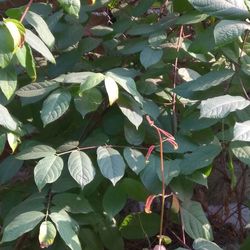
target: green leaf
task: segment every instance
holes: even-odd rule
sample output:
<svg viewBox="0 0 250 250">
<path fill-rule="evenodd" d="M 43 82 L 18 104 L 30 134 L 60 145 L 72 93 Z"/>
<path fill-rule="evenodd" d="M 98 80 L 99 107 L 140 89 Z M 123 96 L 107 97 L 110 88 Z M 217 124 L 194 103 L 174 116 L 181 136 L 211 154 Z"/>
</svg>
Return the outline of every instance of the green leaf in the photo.
<svg viewBox="0 0 250 250">
<path fill-rule="evenodd" d="M 216 244 L 215 243 L 202 238 L 197 238 L 199 239 L 195 239 L 194 243 L 193 241 L 193 246 L 194 250 L 206 250 L 204 249 L 211 250 L 222 250 L 222 248 L 221 248 Z"/>
<path fill-rule="evenodd" d="M 140 2 L 135 6 L 133 6 L 131 13 L 132 16 L 137 16 L 135 17 L 143 15 L 149 8 L 150 10 L 150 8 L 154 2 L 154 0 L 149 0 L 145 2 Z"/>
<path fill-rule="evenodd" d="M 35 81 L 37 76 L 36 77 L 36 72 L 35 61 L 33 56 L 32 51 L 29 45 L 26 42 L 26 44 L 17 50 L 16 55 L 20 63 L 26 70 L 28 74 L 32 80 L 33 81 Z"/>
<path fill-rule="evenodd" d="M 217 46 L 223 46 L 232 42 L 238 39 L 238 37 L 242 36 L 243 35 L 245 31 L 250 29 L 250 24 L 246 22 L 234 20 L 230 21 L 231 20 L 222 20 L 215 26 L 214 30 L 214 34 L 215 42 Z"/>
<path fill-rule="evenodd" d="M 144 140 L 145 134 L 145 130 L 143 126 L 140 126 L 139 129 L 135 129 L 137 128 L 132 124 L 129 122 L 125 122 L 124 127 L 124 134 L 127 142 L 133 145 L 140 145 Z"/>
<path fill-rule="evenodd" d="M 137 90 L 136 85 L 133 79 L 129 77 L 124 76 L 119 74 L 119 75 L 110 71 L 109 70 L 106 74 L 106 76 L 108 76 L 112 78 L 127 92 L 132 95 L 135 100 L 141 104 L 142 104 L 143 97 L 140 94 Z"/>
<path fill-rule="evenodd" d="M 153 49 L 149 47 L 146 47 L 141 51 L 140 56 L 140 61 L 141 63 L 144 67 L 146 69 L 151 66 L 159 62 L 163 55 L 163 50 L 161 49 Z"/>
<path fill-rule="evenodd" d="M 13 178 L 22 166 L 23 165 L 23 161 L 15 159 L 13 156 L 9 156 L 3 160 L 0 164 L 0 185 L 4 184 Z"/>
<path fill-rule="evenodd" d="M 100 84 L 104 79 L 105 78 L 103 74 L 99 73 L 95 73 L 94 75 L 89 76 L 86 80 L 86 81 L 81 84 L 79 92 L 80 94 L 85 91 L 90 89 Z"/>
<path fill-rule="evenodd" d="M 62 194 L 58 194 L 53 197 L 53 204 L 55 204 L 57 209 L 61 210 L 62 209 L 68 212 L 73 213 L 79 213 L 86 214 L 92 212 L 93 212 L 93 210 L 89 202 L 83 195 L 79 195 L 71 193 L 60 193 Z"/>
<path fill-rule="evenodd" d="M 113 28 L 107 26 L 101 25 L 97 25 L 93 27 L 90 30 L 91 33 L 95 36 L 104 36 L 109 34 L 113 32 Z"/>
<path fill-rule="evenodd" d="M 75 231 L 73 230 L 72 223 L 69 216 L 66 216 L 62 213 L 51 213 L 49 216 L 56 226 L 57 230 L 61 237 L 69 248 L 72 250 L 82 250 L 80 242 L 78 237 Z"/>
<path fill-rule="evenodd" d="M 112 148 L 106 147 L 98 147 L 97 152 L 97 161 L 102 174 L 102 175 L 110 180 L 114 186 L 124 175 L 125 171 L 125 163 L 123 159 L 118 151 Z"/>
<path fill-rule="evenodd" d="M 44 81 L 46 82 L 41 82 L 33 83 L 23 86 L 23 87 L 16 91 L 16 94 L 21 97 L 32 97 L 44 95 L 59 87 L 59 83 L 52 81 Z"/>
<path fill-rule="evenodd" d="M 20 236 L 30 231 L 34 228 L 35 228 L 38 223 L 45 217 L 44 213 L 36 211 L 31 211 L 19 215 L 9 224 L 4 228 L 3 233 L 2 241 L 0 242 L 6 242 L 11 241 L 16 239 Z"/>
<path fill-rule="evenodd" d="M 54 155 L 52 156 L 48 156 L 40 160 L 37 164 L 34 169 L 34 176 L 35 182 L 39 190 L 40 192 L 44 186 L 48 183 L 52 183 L 56 181 L 60 176 L 63 168 L 63 161 L 61 157 Z"/>
<path fill-rule="evenodd" d="M 123 155 L 129 167 L 137 174 L 139 174 L 145 167 L 145 158 L 143 154 L 139 151 L 138 150 L 127 147 L 126 147 L 123 152 Z"/>
<path fill-rule="evenodd" d="M 74 72 L 66 74 L 67 75 L 62 75 L 54 79 L 56 82 L 72 84 L 79 84 L 85 82 L 86 82 L 87 78 L 95 75 L 95 73 L 86 71 L 88 72 Z"/>
<path fill-rule="evenodd" d="M 71 175 L 81 187 L 82 189 L 94 179 L 95 174 L 95 170 L 93 165 L 90 159 L 86 153 L 79 151 L 75 151 L 71 153 L 68 160 L 68 168 Z"/>
<path fill-rule="evenodd" d="M 0 82 L 0 87 L 3 93 L 7 99 L 10 99 L 13 95 L 16 89 L 17 85 L 17 75 L 14 67 L 13 66 L 9 66 L 2 69 L 0 67 L 0 77 L 1 75 Z"/>
<path fill-rule="evenodd" d="M 116 187 L 110 186 L 104 194 L 102 204 L 103 204 L 103 208 L 104 210 L 107 214 L 109 216 L 112 218 L 116 215 L 123 209 L 125 205 L 127 200 L 127 196 L 123 189 L 122 190 L 118 184 Z"/>
<path fill-rule="evenodd" d="M 176 24 L 183 24 L 181 25 L 188 24 L 192 24 L 199 23 L 203 21 L 208 18 L 208 15 L 206 14 L 201 13 L 197 11 L 191 11 L 186 14 L 182 15 L 177 19 Z"/>
<path fill-rule="evenodd" d="M 3 152 L 5 147 L 6 141 L 6 134 L 4 133 L 2 134 L 0 134 L 0 156 Z"/>
<path fill-rule="evenodd" d="M 84 54 L 89 52 L 93 50 L 98 47 L 101 44 L 102 40 L 103 39 L 99 39 L 91 37 L 86 37 L 81 40 L 80 45 L 82 48 L 82 53 Z"/>
<path fill-rule="evenodd" d="M 249 143 L 250 139 L 250 121 L 246 121 L 242 123 L 239 123 L 237 121 L 234 127 L 234 134 L 233 141 L 248 141 Z"/>
<path fill-rule="evenodd" d="M 43 101 L 43 106 L 41 112 L 41 116 L 43 123 L 44 126 L 56 120 L 62 116 L 68 109 L 70 104 L 71 99 L 71 95 L 70 92 L 59 89 L 50 94 L 44 102 Z"/>
<path fill-rule="evenodd" d="M 81 4 L 80 0 L 58 0 L 59 3 L 65 11 L 66 12 L 71 15 L 73 15 L 77 17 L 78 17 L 81 6 Z"/>
<path fill-rule="evenodd" d="M 188 0 L 196 9 L 207 14 L 221 18 L 226 18 L 235 19 L 240 18 L 244 19 L 249 17 L 250 15 L 246 6 L 244 0 L 236 0 L 238 1 L 230 0 Z"/>
<path fill-rule="evenodd" d="M 105 87 L 109 98 L 109 102 L 110 106 L 118 99 L 119 95 L 119 90 L 117 85 L 114 79 L 108 76 L 106 76 L 105 79 Z"/>
<path fill-rule="evenodd" d="M 31 11 L 28 11 L 25 17 L 25 19 L 30 25 L 34 27 L 36 31 L 45 44 L 50 48 L 53 47 L 54 43 L 55 43 L 55 39 L 49 28 L 47 24 L 41 16 Z"/>
<path fill-rule="evenodd" d="M 53 148 L 49 146 L 45 145 L 38 145 L 34 146 L 26 148 L 20 152 L 16 155 L 16 158 L 20 160 L 25 160 L 36 159 L 45 157 L 54 155 L 56 152 L 57 151 Z"/>
<path fill-rule="evenodd" d="M 221 96 L 210 98 L 201 102 L 200 109 L 200 117 L 213 118 L 223 118 L 227 116 L 228 114 L 237 110 L 241 110 L 247 107 L 250 103 L 250 101 L 249 101 L 244 98 L 240 96 L 236 96 L 224 95 L 225 96 Z"/>
<path fill-rule="evenodd" d="M 121 95 L 119 99 L 118 101 L 117 99 L 117 103 L 122 112 L 134 126 L 135 126 L 137 130 L 143 120 L 143 116 L 142 112 L 138 103 L 133 100 L 130 96 Z"/>
<path fill-rule="evenodd" d="M 250 166 L 250 146 L 248 142 L 242 142 L 236 141 L 231 143 L 230 142 L 230 147 L 234 155 L 242 162 Z"/>
<path fill-rule="evenodd" d="M 148 42 L 152 48 L 158 48 L 162 43 L 166 42 L 167 36 L 165 32 L 158 32 L 151 34 L 148 39 Z"/>
<path fill-rule="evenodd" d="M 54 64 L 56 63 L 55 59 L 51 52 L 50 51 L 38 36 L 37 36 L 31 31 L 27 29 L 26 28 L 25 39 L 25 40 L 30 46 L 32 48 L 38 52 L 42 55 L 49 61 Z"/>
<path fill-rule="evenodd" d="M 154 236 L 158 233 L 160 222 L 160 218 L 158 214 L 154 214 L 154 213 L 150 214 L 140 213 L 135 213 L 129 215 L 125 217 L 120 226 L 120 230 L 123 237 L 130 240 L 141 239 L 145 238 L 145 234 L 149 236 L 149 237 Z"/>
<path fill-rule="evenodd" d="M 82 116 L 84 118 L 87 113 L 94 111 L 99 107 L 103 100 L 101 92 L 97 89 L 96 88 L 92 88 L 83 92 L 80 97 L 75 97 L 74 101 L 75 105 L 75 106 L 78 111 Z"/>
<path fill-rule="evenodd" d="M 181 212 L 183 218 L 183 222 L 186 233 L 193 239 L 202 238 L 209 240 L 213 240 L 212 229 L 203 211 L 201 206 L 198 202 L 189 200 L 191 201 L 187 201 L 183 202 Z"/>
<path fill-rule="evenodd" d="M 17 122 L 13 119 L 8 110 L 4 106 L 0 104 L 0 125 L 12 131 L 15 131 L 17 128 Z"/>
<path fill-rule="evenodd" d="M 56 236 L 57 231 L 52 222 L 48 221 L 44 221 L 40 226 L 39 233 L 39 239 L 40 247 L 42 248 L 46 248 L 52 245 Z"/>
<path fill-rule="evenodd" d="M 233 76 L 235 72 L 231 70 L 223 70 L 219 71 L 213 71 L 206 74 L 197 78 L 194 80 L 183 83 L 182 84 L 177 86 L 173 91 L 179 95 L 186 98 L 192 98 L 194 93 L 192 92 L 200 91 L 204 91 L 210 88 L 218 85 L 229 79 Z"/>
<path fill-rule="evenodd" d="M 180 165 L 181 169 L 181 173 L 186 175 L 191 174 L 198 169 L 204 168 L 205 167 L 211 164 L 215 158 L 221 151 L 221 146 L 218 144 L 206 144 L 208 145 L 201 146 L 195 151 L 189 154 L 185 154 L 184 158 L 181 162 Z"/>
</svg>

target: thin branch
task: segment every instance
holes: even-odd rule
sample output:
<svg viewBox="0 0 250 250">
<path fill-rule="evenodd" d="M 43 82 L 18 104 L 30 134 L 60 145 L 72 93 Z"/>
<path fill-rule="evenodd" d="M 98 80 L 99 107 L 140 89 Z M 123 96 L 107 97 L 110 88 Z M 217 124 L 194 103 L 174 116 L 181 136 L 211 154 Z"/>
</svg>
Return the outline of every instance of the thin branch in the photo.
<svg viewBox="0 0 250 250">
<path fill-rule="evenodd" d="M 33 2 L 33 0 L 30 0 L 25 9 L 20 19 L 20 22 L 23 22 L 24 19 L 27 14 L 27 13 L 29 10 Z"/>
</svg>

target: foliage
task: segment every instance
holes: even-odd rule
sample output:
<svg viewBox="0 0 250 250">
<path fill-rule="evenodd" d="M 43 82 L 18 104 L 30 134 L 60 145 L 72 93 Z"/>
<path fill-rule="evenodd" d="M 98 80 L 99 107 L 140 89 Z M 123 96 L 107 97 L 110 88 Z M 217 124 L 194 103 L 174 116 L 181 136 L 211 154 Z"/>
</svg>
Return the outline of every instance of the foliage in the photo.
<svg viewBox="0 0 250 250">
<path fill-rule="evenodd" d="M 30 0 L 29 5 L 5 9 L 5 17 L 0 23 L 0 144 L 1 160 L 0 167 L 0 219 L 2 227 L 1 249 L 36 249 L 49 246 L 53 249 L 123 250 L 125 240 L 146 239 L 145 247 L 159 248 L 155 242 L 158 233 L 159 245 L 165 244 L 177 249 L 222 249 L 213 240 L 212 229 L 200 203 L 192 199 L 194 187 L 198 184 L 207 187 L 207 179 L 218 157 L 228 158 L 233 183 L 234 163 L 239 161 L 249 166 L 250 162 L 249 79 L 250 72 L 249 1 L 203 0 L 98 1 L 58 0 L 51 3 L 34 3 Z M 168 235 L 178 224 L 182 225 L 184 232 Z M 127 212 L 128 200 L 137 206 L 131 213 Z M 145 213 L 139 203 L 146 202 L 146 212 L 155 211 L 150 214 Z M 172 220 L 171 224 L 163 217 L 164 213 Z M 162 207 L 156 210 L 160 202 Z M 185 233 L 190 240 L 186 241 Z"/>
</svg>

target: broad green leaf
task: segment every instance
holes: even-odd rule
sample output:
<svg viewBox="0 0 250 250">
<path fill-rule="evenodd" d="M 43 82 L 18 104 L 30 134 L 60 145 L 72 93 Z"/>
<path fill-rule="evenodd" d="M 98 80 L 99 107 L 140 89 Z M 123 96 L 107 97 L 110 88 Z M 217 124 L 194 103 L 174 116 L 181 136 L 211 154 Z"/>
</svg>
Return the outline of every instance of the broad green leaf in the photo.
<svg viewBox="0 0 250 250">
<path fill-rule="evenodd" d="M 250 15 L 244 0 L 236 0 L 238 1 L 232 0 L 188 0 L 196 9 L 207 14 L 221 18 L 226 18 L 235 19 L 240 18 L 244 19 L 249 17 Z"/>
<path fill-rule="evenodd" d="M 234 127 L 234 136 L 233 141 L 248 141 L 249 143 L 250 139 L 250 121 L 246 121 L 242 123 L 239 123 L 237 121 Z"/>
<path fill-rule="evenodd" d="M 13 55 L 14 45 L 14 41 L 9 31 L 4 24 L 0 22 L 0 67 L 5 67 L 9 64 L 11 60 Z"/>
<path fill-rule="evenodd" d="M 153 49 L 149 47 L 146 47 L 141 51 L 140 56 L 140 61 L 141 63 L 144 67 L 146 69 L 151 66 L 159 62 L 163 55 L 163 50 L 161 49 Z"/>
<path fill-rule="evenodd" d="M 112 186 L 110 186 L 104 194 L 102 204 L 103 204 L 103 208 L 104 210 L 110 218 L 112 218 L 120 212 L 124 207 L 126 203 L 127 199 L 127 195 L 122 188 L 118 185 L 114 187 Z"/>
<path fill-rule="evenodd" d="M 195 151 L 189 154 L 185 154 L 184 158 L 180 163 L 181 173 L 186 175 L 191 174 L 198 169 L 199 169 L 203 168 L 211 164 L 215 158 L 221 151 L 221 146 L 218 144 L 210 144 L 202 146 L 201 146 Z"/>
<path fill-rule="evenodd" d="M 0 125 L 12 131 L 15 131 L 16 130 L 18 126 L 17 127 L 17 122 L 13 119 L 8 110 L 4 106 L 0 104 Z"/>
<path fill-rule="evenodd" d="M 95 75 L 95 73 L 86 71 L 88 72 L 75 72 L 69 73 L 65 75 L 62 75 L 54 79 L 53 80 L 57 82 L 64 83 L 75 84 L 79 84 L 85 82 L 86 82 L 87 78 Z"/>
<path fill-rule="evenodd" d="M 58 89 L 50 94 L 47 98 L 43 103 L 43 106 L 41 112 L 41 116 L 43 123 L 44 126 L 56 120 L 62 116 L 68 109 L 70 104 L 71 98 L 71 93 L 65 90 Z"/>
<path fill-rule="evenodd" d="M 250 166 L 250 146 L 248 142 L 242 142 L 236 141 L 231 143 L 230 142 L 230 147 L 234 155 L 242 162 Z"/>
<path fill-rule="evenodd" d="M 197 238 L 199 239 L 195 239 L 194 243 L 193 241 L 193 246 L 194 250 L 206 250 L 204 249 L 211 250 L 222 250 L 222 248 L 221 248 L 216 244 L 215 243 L 202 238 Z"/>
<path fill-rule="evenodd" d="M 60 193 L 62 194 L 58 194 L 53 197 L 53 204 L 55 204 L 56 208 L 60 210 L 62 209 L 68 212 L 73 213 L 79 213 L 86 214 L 92 212 L 93 212 L 93 210 L 89 202 L 83 195 L 79 195 L 71 193 Z"/>
<path fill-rule="evenodd" d="M 158 48 L 162 43 L 166 42 L 167 36 L 165 32 L 158 32 L 151 34 L 148 39 L 148 42 L 152 48 Z"/>
<path fill-rule="evenodd" d="M 187 24 L 185 25 L 189 24 L 192 24 L 199 23 L 203 21 L 208 18 L 208 15 L 206 14 L 201 13 L 197 11 L 191 11 L 186 14 L 180 16 L 176 21 L 177 24 L 183 24 L 181 25 Z"/>
<path fill-rule="evenodd" d="M 173 91 L 179 95 L 186 98 L 192 98 L 194 92 L 199 91 L 204 91 L 212 87 L 216 86 L 229 79 L 233 76 L 235 72 L 231 70 L 223 70 L 219 71 L 213 71 L 206 74 L 197 78 L 197 79 L 187 82 L 177 86 Z"/>
<path fill-rule="evenodd" d="M 123 152 L 123 155 L 129 167 L 137 174 L 139 174 L 145 167 L 145 158 L 143 154 L 139 151 L 138 150 L 127 147 L 126 147 Z"/>
<path fill-rule="evenodd" d="M 112 78 L 126 91 L 133 96 L 134 99 L 141 104 L 142 104 L 143 97 L 141 96 L 136 87 L 136 85 L 133 79 L 129 77 L 126 77 L 122 75 L 119 75 L 110 71 L 109 70 L 106 74 L 106 76 L 108 76 Z"/>
<path fill-rule="evenodd" d="M 108 26 L 101 25 L 97 25 L 93 27 L 90 30 L 91 33 L 95 36 L 104 36 L 109 34 L 113 32 L 113 28 L 112 28 Z"/>
<path fill-rule="evenodd" d="M 30 231 L 34 228 L 35 228 L 38 223 L 44 218 L 45 214 L 41 212 L 35 211 L 31 211 L 19 215 L 9 224 L 3 229 L 3 235 L 1 243 L 2 242 L 6 242 L 11 241 L 16 239 L 20 236 Z"/>
<path fill-rule="evenodd" d="M 154 213 L 150 214 L 140 213 L 135 213 L 129 215 L 125 217 L 120 226 L 120 230 L 123 237 L 130 240 L 141 239 L 145 238 L 146 233 L 149 237 L 154 236 L 158 233 L 160 221 L 160 219 L 159 215 Z"/>
<path fill-rule="evenodd" d="M 4 184 L 13 178 L 22 166 L 23 165 L 23 161 L 15 159 L 13 156 L 9 156 L 3 160 L 0 164 L 0 185 Z"/>
<path fill-rule="evenodd" d="M 95 73 L 94 75 L 88 77 L 85 82 L 82 83 L 80 87 L 79 93 L 81 94 L 81 93 L 94 87 L 101 83 L 104 79 L 105 78 L 103 74 L 99 73 Z"/>
<path fill-rule="evenodd" d="M 145 130 L 143 126 L 140 126 L 139 129 L 136 129 L 136 127 L 134 125 L 127 121 L 124 125 L 124 134 L 127 142 L 131 144 L 132 145 L 139 145 L 143 142 L 145 135 Z"/>
<path fill-rule="evenodd" d="M 136 101 L 129 96 L 121 95 L 119 99 L 118 98 L 117 103 L 122 112 L 134 126 L 135 126 L 137 130 L 143 120 L 143 115 L 139 105 Z"/>
<path fill-rule="evenodd" d="M 20 160 L 25 160 L 36 159 L 45 157 L 55 155 L 56 151 L 55 149 L 49 146 L 45 145 L 37 145 L 35 146 L 34 146 L 26 148 L 20 152 L 16 155 L 16 158 Z"/>
<path fill-rule="evenodd" d="M 96 88 L 92 88 L 83 92 L 80 97 L 75 97 L 74 101 L 75 105 L 75 106 L 78 111 L 82 116 L 84 118 L 87 113 L 94 111 L 99 107 L 103 100 L 101 92 L 97 89 Z"/>
<path fill-rule="evenodd" d="M 208 221 L 204 212 L 202 209 L 201 204 L 195 201 L 189 201 L 183 202 L 181 210 L 181 212 L 183 220 L 184 227 L 186 232 L 192 239 L 203 238 L 209 240 L 213 240 L 212 228 Z"/>
<path fill-rule="evenodd" d="M 224 95 L 225 96 L 221 96 L 210 98 L 201 102 L 200 109 L 200 117 L 213 118 L 223 118 L 227 116 L 228 114 L 237 110 L 241 110 L 247 107 L 250 103 L 250 101 L 249 101 L 244 98 L 240 96 L 236 96 Z"/>
<path fill-rule="evenodd" d="M 60 176 L 63 168 L 63 161 L 61 157 L 54 155 L 50 156 L 47 156 L 39 161 L 35 167 L 34 170 L 34 176 L 35 182 L 39 190 L 40 192 L 44 186 L 48 183 L 52 183 L 56 181 Z"/>
<path fill-rule="evenodd" d="M 45 44 L 42 41 L 42 40 L 31 31 L 28 29 L 26 29 L 25 38 L 25 40 L 30 46 L 32 48 L 38 52 L 42 55 L 49 61 L 54 64 L 56 63 L 54 56 L 52 54 Z"/>
<path fill-rule="evenodd" d="M 57 232 L 55 227 L 52 222 L 48 221 L 44 221 L 40 226 L 39 231 L 39 239 L 40 247 L 43 248 L 47 248 L 53 244 Z"/>
<path fill-rule="evenodd" d="M 178 70 L 178 74 L 183 80 L 187 82 L 195 80 L 200 77 L 200 74 L 197 72 L 191 69 L 187 68 L 179 68 Z"/>
<path fill-rule="evenodd" d="M 80 45 L 82 48 L 82 54 L 87 53 L 93 50 L 99 46 L 101 44 L 102 40 L 103 39 L 99 39 L 91 37 L 86 37 L 81 40 Z"/>
<path fill-rule="evenodd" d="M 75 151 L 71 153 L 68 160 L 68 168 L 71 175 L 81 187 L 82 189 L 94 179 L 95 175 L 95 169 L 89 157 L 86 153 L 79 151 Z"/>
<path fill-rule="evenodd" d="M 109 98 L 109 102 L 110 106 L 118 99 L 119 95 L 119 90 L 117 85 L 114 79 L 108 76 L 106 76 L 104 81 L 106 90 Z"/>
<path fill-rule="evenodd" d="M 250 29 L 250 24 L 246 22 L 234 20 L 222 20 L 215 26 L 214 30 L 214 34 L 215 42 L 217 46 L 223 46 L 237 40 L 237 38 L 243 35 L 245 31 Z"/>
<path fill-rule="evenodd" d="M 13 95 L 16 89 L 17 85 L 17 75 L 14 67 L 13 66 L 9 66 L 2 69 L 0 67 L 0 77 L 1 75 L 0 82 L 0 88 L 7 99 L 10 99 Z"/>
<path fill-rule="evenodd" d="M 20 142 L 20 136 L 11 132 L 8 132 L 7 135 L 7 140 L 10 147 L 12 151 L 12 153 L 14 153 L 17 147 Z"/>
<path fill-rule="evenodd" d="M 140 2 L 135 6 L 133 6 L 131 13 L 132 16 L 137 16 L 135 17 L 143 15 L 149 8 L 150 10 L 150 8 L 154 2 L 154 0 L 149 0 L 145 2 Z"/>
<path fill-rule="evenodd" d="M 58 0 L 59 3 L 65 11 L 66 12 L 71 15 L 73 15 L 77 17 L 78 17 L 81 6 L 81 4 L 80 0 Z"/>
<path fill-rule="evenodd" d="M 23 86 L 23 87 L 16 91 L 16 94 L 21 97 L 32 97 L 44 95 L 59 87 L 59 83 L 52 81 L 44 81 L 46 82 L 41 82 L 33 83 Z"/>
<path fill-rule="evenodd" d="M 107 178 L 111 181 L 114 186 L 124 175 L 125 171 L 125 163 L 123 159 L 118 151 L 112 148 L 106 147 L 98 147 L 97 152 L 97 159 L 98 165 L 103 176 Z"/>
<path fill-rule="evenodd" d="M 35 81 L 37 76 L 36 75 L 35 61 L 33 56 L 32 51 L 30 47 L 26 42 L 23 46 L 16 51 L 16 55 L 20 63 L 26 70 L 28 74 L 32 80 L 33 81 Z"/>
<path fill-rule="evenodd" d="M 53 35 L 49 29 L 47 24 L 42 17 L 34 12 L 30 11 L 28 11 L 25 17 L 25 19 L 30 25 L 34 27 L 36 31 L 45 44 L 50 48 L 53 47 L 54 43 L 55 43 L 55 39 Z"/>
<path fill-rule="evenodd" d="M 49 216 L 56 226 L 57 230 L 59 234 L 66 244 L 71 250 L 82 250 L 81 245 L 81 244 L 77 235 L 72 226 L 72 223 L 69 217 L 70 216 L 66 216 L 62 213 L 56 213 L 54 212 L 49 215 Z"/>
</svg>

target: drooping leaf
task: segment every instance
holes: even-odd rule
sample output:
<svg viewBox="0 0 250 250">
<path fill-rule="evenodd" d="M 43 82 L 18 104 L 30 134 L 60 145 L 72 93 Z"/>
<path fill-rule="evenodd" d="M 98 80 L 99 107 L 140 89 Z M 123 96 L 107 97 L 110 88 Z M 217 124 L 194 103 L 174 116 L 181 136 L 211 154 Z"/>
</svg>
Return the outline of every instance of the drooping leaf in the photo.
<svg viewBox="0 0 250 250">
<path fill-rule="evenodd" d="M 187 234 L 193 239 L 202 238 L 209 240 L 213 240 L 212 228 L 211 227 L 207 219 L 205 214 L 202 209 L 202 208 L 199 202 L 193 201 L 189 200 L 191 201 L 187 201 L 182 204 L 181 212 L 183 219 L 184 227 Z"/>
<path fill-rule="evenodd" d="M 215 42 L 217 46 L 223 46 L 230 43 L 234 41 L 239 37 L 243 35 L 245 31 L 250 29 L 250 24 L 246 22 L 234 20 L 222 20 L 215 26 L 214 30 L 214 34 Z"/>
<path fill-rule="evenodd" d="M 141 51 L 140 56 L 140 61 L 144 67 L 146 69 L 151 66 L 155 64 L 161 60 L 163 54 L 163 50 L 161 49 L 153 49 L 149 47 L 146 47 Z"/>
<path fill-rule="evenodd" d="M 250 139 L 250 121 L 246 121 L 242 123 L 239 123 L 237 121 L 234 127 L 234 134 L 233 141 L 248 141 L 249 143 Z"/>
<path fill-rule="evenodd" d="M 73 15 L 77 17 L 78 17 L 81 5 L 81 4 L 80 0 L 58 0 L 59 3 L 62 7 L 68 14 Z"/>
<path fill-rule="evenodd" d="M 127 147 L 126 147 L 123 152 L 124 157 L 129 167 L 137 174 L 138 174 L 144 169 L 145 165 L 145 158 L 143 154 L 139 151 L 138 150 Z"/>
<path fill-rule="evenodd" d="M 2 241 L 0 242 L 6 242 L 14 240 L 25 233 L 30 231 L 44 218 L 45 214 L 41 212 L 35 211 L 30 211 L 32 212 L 27 212 L 19 215 L 11 222 L 4 228 L 3 233 Z"/>
<path fill-rule="evenodd" d="M 53 223 L 49 221 L 45 221 L 40 225 L 39 234 L 39 239 L 40 247 L 43 248 L 47 248 L 52 245 L 56 236 L 56 229 L 53 224 Z"/>
<path fill-rule="evenodd" d="M 59 87 L 59 83 L 52 81 L 47 81 L 43 82 L 38 82 L 29 84 L 24 86 L 18 90 L 16 92 L 17 95 L 21 97 L 33 97 L 37 96 L 44 95 Z"/>
<path fill-rule="evenodd" d="M 200 117 L 213 118 L 223 118 L 227 116 L 230 113 L 237 110 L 241 110 L 247 107 L 250 103 L 250 101 L 247 100 L 240 96 L 236 96 L 224 95 L 225 96 L 221 96 L 210 98 L 201 102 L 200 109 L 200 113 L 201 113 Z"/>
<path fill-rule="evenodd" d="M 114 79 L 108 76 L 106 76 L 105 79 L 105 87 L 109 98 L 109 102 L 110 106 L 118 99 L 119 95 L 119 90 L 117 85 Z"/>
<path fill-rule="evenodd" d="M 117 103 L 122 112 L 128 119 L 131 123 L 135 125 L 135 126 L 137 130 L 143 120 L 143 116 L 142 112 L 138 103 L 133 100 L 130 96 L 121 95 L 119 99 L 118 101 L 117 99 Z"/>
<path fill-rule="evenodd" d="M 240 18 L 244 19 L 249 17 L 250 16 L 246 5 L 244 0 L 236 0 L 238 1 L 232 0 L 188 0 L 194 7 L 195 8 L 200 11 L 208 14 L 214 16 L 221 18 L 226 18 L 235 19 Z"/>
<path fill-rule="evenodd" d="M 215 243 L 205 239 L 199 238 L 197 240 L 196 238 L 194 242 L 193 243 L 193 248 L 196 250 L 202 250 L 206 249 L 211 250 L 222 250 L 222 248 L 221 248 L 216 244 Z"/>
<path fill-rule="evenodd" d="M 60 176 L 63 168 L 63 161 L 61 157 L 59 156 L 54 155 L 52 156 L 48 156 L 40 160 L 37 164 L 34 169 L 34 176 L 35 182 L 39 190 L 40 192 L 44 186 L 48 183 L 52 183 L 56 181 Z"/>
<path fill-rule="evenodd" d="M 123 176 L 125 172 L 125 163 L 123 159 L 118 151 L 112 148 L 106 147 L 98 147 L 97 152 L 97 161 L 102 174 L 102 175 L 110 180 L 114 186 Z"/>
<path fill-rule="evenodd" d="M 62 116 L 68 109 L 70 104 L 71 99 L 71 95 L 70 92 L 59 89 L 50 94 L 46 100 L 44 101 L 43 106 L 41 112 L 41 116 L 44 126 L 56 120 Z"/>
<path fill-rule="evenodd" d="M 8 110 L 4 106 L 0 104 L 0 125 L 10 130 L 15 131 L 17 128 L 17 122 L 13 119 Z"/>
<path fill-rule="evenodd" d="M 47 24 L 42 17 L 34 12 L 30 11 L 28 11 L 25 17 L 25 19 L 30 25 L 34 27 L 36 31 L 45 44 L 50 48 L 53 47 L 55 40 L 55 39 L 49 28 Z"/>
<path fill-rule="evenodd" d="M 82 189 L 94 179 L 95 174 L 95 170 L 91 160 L 90 159 L 86 153 L 79 151 L 75 151 L 71 153 L 68 160 L 68 168 L 71 175 L 81 187 Z"/>
<path fill-rule="evenodd" d="M 54 212 L 49 215 L 49 216 L 56 226 L 57 230 L 59 234 L 66 244 L 71 250 L 82 250 L 80 242 L 78 237 L 72 226 L 72 223 L 69 217 L 70 216 L 66 216 L 62 213 L 56 213 Z"/>
<path fill-rule="evenodd" d="M 38 145 L 34 146 L 26 148 L 20 152 L 16 155 L 16 158 L 20 160 L 25 160 L 36 159 L 45 157 L 54 155 L 56 152 L 57 151 L 53 148 L 49 146 L 45 145 Z"/>
<path fill-rule="evenodd" d="M 96 88 L 92 88 L 92 89 L 87 90 L 80 94 L 82 95 L 78 97 L 75 97 L 74 101 L 76 109 L 77 109 L 82 116 L 84 118 L 87 113 L 94 111 L 99 107 L 103 100 L 101 92 Z"/>
<path fill-rule="evenodd" d="M 0 88 L 7 99 L 10 99 L 13 95 L 16 89 L 17 85 L 17 75 L 14 67 L 13 66 L 9 66 L 2 69 L 0 67 L 0 77 L 1 75 L 0 82 Z"/>
<path fill-rule="evenodd" d="M 15 159 L 15 157 L 11 156 L 10 156 L 6 158 L 0 163 L 0 185 L 1 185 L 7 182 L 13 178 L 22 166 L 23 165 L 23 161 Z"/>
<path fill-rule="evenodd" d="M 25 40 L 30 46 L 32 48 L 38 52 L 42 55 L 49 61 L 54 64 L 56 63 L 55 60 L 54 56 L 52 54 L 45 44 L 42 41 L 42 40 L 31 31 L 27 29 L 26 28 L 25 39 Z"/>
</svg>

